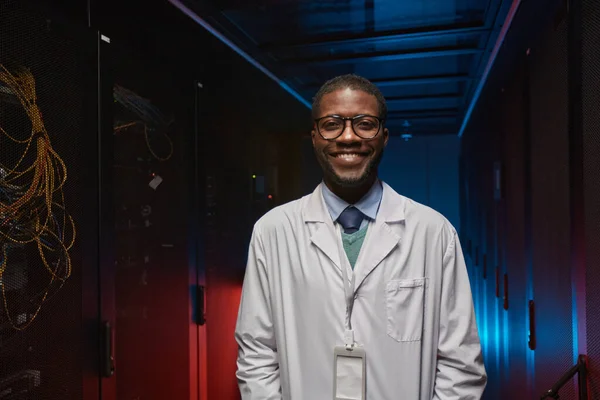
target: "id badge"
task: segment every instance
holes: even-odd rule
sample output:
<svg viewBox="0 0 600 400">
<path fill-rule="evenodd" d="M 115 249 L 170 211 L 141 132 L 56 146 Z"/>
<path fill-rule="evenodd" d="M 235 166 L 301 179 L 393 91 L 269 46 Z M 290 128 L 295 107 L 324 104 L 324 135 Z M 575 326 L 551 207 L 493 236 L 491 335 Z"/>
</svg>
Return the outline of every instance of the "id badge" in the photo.
<svg viewBox="0 0 600 400">
<path fill-rule="evenodd" d="M 364 349 L 354 346 L 351 351 L 344 346 L 340 346 L 334 348 L 334 400 L 366 400 L 366 361 Z"/>
</svg>

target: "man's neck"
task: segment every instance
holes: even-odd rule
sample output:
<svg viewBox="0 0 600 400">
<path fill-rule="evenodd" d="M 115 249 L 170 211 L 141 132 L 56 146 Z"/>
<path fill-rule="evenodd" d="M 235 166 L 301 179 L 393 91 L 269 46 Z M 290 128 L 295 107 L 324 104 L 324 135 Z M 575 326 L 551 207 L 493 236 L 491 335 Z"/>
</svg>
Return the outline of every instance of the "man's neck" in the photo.
<svg viewBox="0 0 600 400">
<path fill-rule="evenodd" d="M 358 187 L 346 187 L 338 185 L 325 179 L 325 183 L 329 189 L 333 193 L 343 200 L 350 204 L 355 204 L 359 202 L 370 190 L 377 179 L 376 175 L 375 177 L 366 182 L 365 184 Z"/>
</svg>

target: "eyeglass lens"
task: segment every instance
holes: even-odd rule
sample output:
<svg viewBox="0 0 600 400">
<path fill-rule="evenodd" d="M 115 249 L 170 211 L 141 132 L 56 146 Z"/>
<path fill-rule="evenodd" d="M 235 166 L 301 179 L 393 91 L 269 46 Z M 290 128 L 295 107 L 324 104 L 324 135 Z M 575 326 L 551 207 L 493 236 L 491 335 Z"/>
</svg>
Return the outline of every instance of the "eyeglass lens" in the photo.
<svg viewBox="0 0 600 400">
<path fill-rule="evenodd" d="M 379 128 L 379 119 L 369 116 L 364 116 L 351 120 L 352 127 L 356 135 L 364 139 L 370 139 L 377 135 Z M 325 139 L 333 139 L 339 136 L 345 128 L 345 122 L 343 119 L 336 117 L 327 117 L 319 121 L 318 125 L 319 131 Z"/>
</svg>

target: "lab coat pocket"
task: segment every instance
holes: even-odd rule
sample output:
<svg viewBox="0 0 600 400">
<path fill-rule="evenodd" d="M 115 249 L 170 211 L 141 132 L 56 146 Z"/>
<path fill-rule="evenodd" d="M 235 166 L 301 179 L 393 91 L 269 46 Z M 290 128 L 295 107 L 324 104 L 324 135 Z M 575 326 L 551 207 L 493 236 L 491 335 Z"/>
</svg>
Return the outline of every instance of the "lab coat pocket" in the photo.
<svg viewBox="0 0 600 400">
<path fill-rule="evenodd" d="M 418 278 L 416 279 L 392 280 L 387 283 L 386 288 L 387 333 L 392 338 L 399 342 L 420 341 L 422 336 L 422 332 L 424 316 L 425 290 L 426 278 Z"/>
</svg>

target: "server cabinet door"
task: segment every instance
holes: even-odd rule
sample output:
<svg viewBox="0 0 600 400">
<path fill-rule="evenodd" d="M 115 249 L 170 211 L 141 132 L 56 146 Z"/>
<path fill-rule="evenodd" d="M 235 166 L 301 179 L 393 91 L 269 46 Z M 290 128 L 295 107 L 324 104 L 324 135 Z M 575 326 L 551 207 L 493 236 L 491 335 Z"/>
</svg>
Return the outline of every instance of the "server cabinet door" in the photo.
<svg viewBox="0 0 600 400">
<path fill-rule="evenodd" d="M 110 251 L 101 269 L 101 295 L 103 324 L 102 357 L 102 399 L 185 399 L 198 397 L 198 327 L 195 313 L 197 285 L 194 213 L 194 125 L 195 89 L 194 81 L 178 74 L 176 68 L 150 51 L 136 49 L 121 35 L 102 34 L 100 43 L 102 105 L 112 116 L 109 126 L 102 128 L 102 143 L 106 156 L 101 159 L 104 171 L 102 232 L 103 242 Z"/>
<path fill-rule="evenodd" d="M 96 57 L 93 37 L 23 1 L 0 0 L 0 399 L 99 399 L 98 354 L 98 263 L 98 192 Z"/>
</svg>

